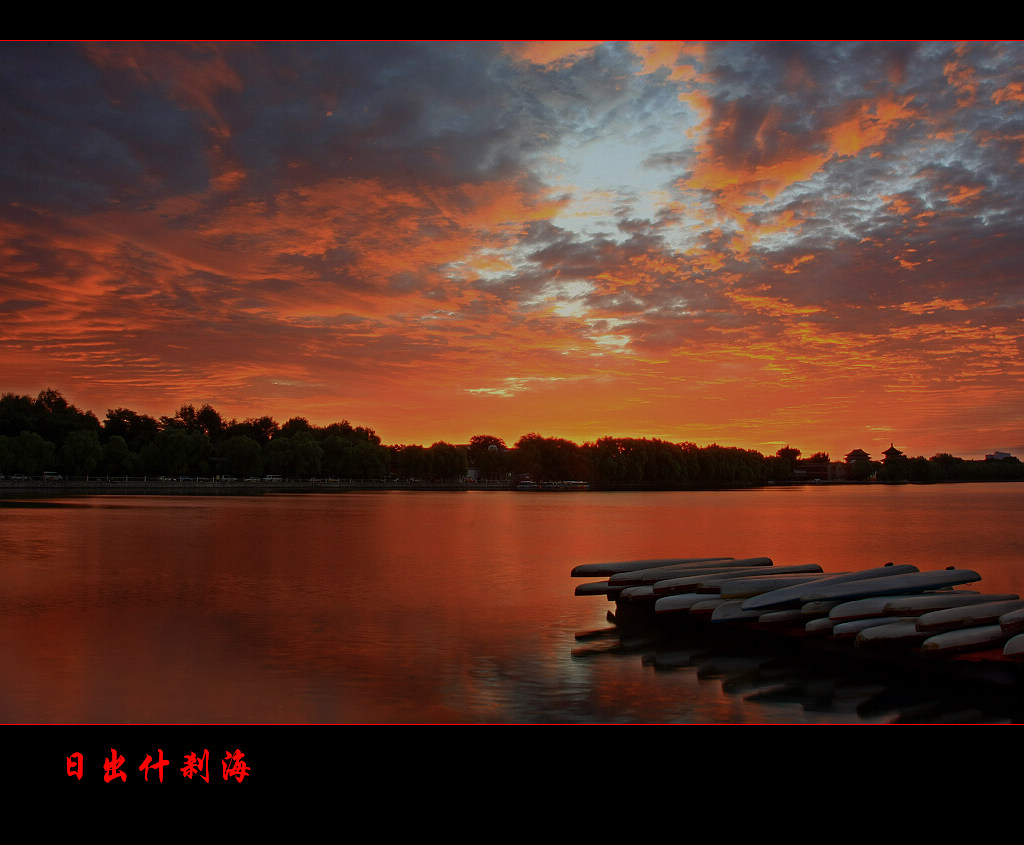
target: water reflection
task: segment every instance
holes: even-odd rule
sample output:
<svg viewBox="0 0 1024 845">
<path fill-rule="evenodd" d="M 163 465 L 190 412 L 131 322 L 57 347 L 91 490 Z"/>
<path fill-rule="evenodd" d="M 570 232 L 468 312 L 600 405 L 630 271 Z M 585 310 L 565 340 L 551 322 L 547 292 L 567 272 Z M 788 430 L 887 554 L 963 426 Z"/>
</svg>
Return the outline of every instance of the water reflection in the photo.
<svg viewBox="0 0 1024 845">
<path fill-rule="evenodd" d="M 747 642 L 739 646 L 734 638 L 695 631 L 677 630 L 622 631 L 613 624 L 605 628 L 577 633 L 576 659 L 603 659 L 613 655 L 636 659 L 651 671 L 690 673 L 703 685 L 719 688 L 724 697 L 734 697 L 745 706 L 741 721 L 749 721 L 754 714 L 775 708 L 800 709 L 805 721 L 851 723 L 1017 723 L 1024 720 L 1024 708 L 1019 689 L 991 686 L 967 688 L 956 680 L 942 681 L 940 676 L 908 676 L 902 670 L 854 664 L 796 649 L 759 649 Z"/>
<path fill-rule="evenodd" d="M 685 555 L 772 556 L 778 564 L 818 562 L 828 571 L 877 565 L 891 559 L 929 568 L 952 564 L 979 570 L 992 591 L 1024 593 L 1021 570 L 1023 486 L 1007 484 L 925 488 L 831 488 L 679 494 L 356 493 L 249 498 L 99 497 L 0 507 L 4 578 L 0 593 L 0 719 L 6 722 L 299 723 L 356 722 L 755 722 L 886 720 L 894 716 L 848 710 L 853 687 L 840 678 L 832 710 L 822 709 L 823 696 L 784 695 L 783 690 L 822 689 L 817 676 L 753 687 L 753 663 L 740 672 L 732 654 L 702 651 L 699 662 L 680 669 L 686 646 L 610 639 L 577 641 L 576 633 L 606 626 L 607 600 L 575 597 L 571 566 L 592 561 Z"/>
</svg>

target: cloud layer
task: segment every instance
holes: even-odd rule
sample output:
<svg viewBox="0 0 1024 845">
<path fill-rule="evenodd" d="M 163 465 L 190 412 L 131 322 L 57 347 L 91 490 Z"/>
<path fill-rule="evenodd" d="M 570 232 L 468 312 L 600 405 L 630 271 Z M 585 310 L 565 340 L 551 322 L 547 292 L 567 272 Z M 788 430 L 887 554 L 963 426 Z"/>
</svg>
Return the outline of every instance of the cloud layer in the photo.
<svg viewBox="0 0 1024 845">
<path fill-rule="evenodd" d="M 858 446 L 876 454 L 893 442 L 910 455 L 949 451 L 966 456 L 1024 447 L 1024 254 L 1018 234 L 1024 209 L 1024 45 L 1017 43 L 711 43 L 443 43 L 10 43 L 0 46 L 0 249 L 0 340 L 5 390 L 33 394 L 50 385 L 98 415 L 119 405 L 159 416 L 186 402 L 211 403 L 226 416 L 303 415 L 320 424 L 345 418 L 375 428 L 386 442 L 466 441 L 473 434 L 494 433 L 513 441 L 528 430 L 579 441 L 617 434 L 774 450 L 785 443 L 838 456 Z"/>
</svg>

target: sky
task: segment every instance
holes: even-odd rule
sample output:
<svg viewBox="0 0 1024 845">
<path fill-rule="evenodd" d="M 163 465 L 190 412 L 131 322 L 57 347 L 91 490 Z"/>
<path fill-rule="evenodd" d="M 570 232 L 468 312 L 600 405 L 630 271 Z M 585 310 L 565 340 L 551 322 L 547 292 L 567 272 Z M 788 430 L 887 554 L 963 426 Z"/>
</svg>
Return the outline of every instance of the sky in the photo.
<svg viewBox="0 0 1024 845">
<path fill-rule="evenodd" d="M 480 433 L 515 441 L 528 432 L 582 443 L 610 435 L 736 446 L 772 454 L 785 445 L 838 458 L 859 447 L 878 459 L 891 442 L 911 457 L 946 452 L 973 459 L 999 449 L 1024 458 L 1024 42 L 1 42 L 0 47 L 0 392 L 34 395 L 49 387 L 102 419 L 114 407 L 159 416 L 208 402 L 226 418 L 303 416 L 318 426 L 342 420 L 374 429 L 386 444 L 464 443 Z"/>
</svg>

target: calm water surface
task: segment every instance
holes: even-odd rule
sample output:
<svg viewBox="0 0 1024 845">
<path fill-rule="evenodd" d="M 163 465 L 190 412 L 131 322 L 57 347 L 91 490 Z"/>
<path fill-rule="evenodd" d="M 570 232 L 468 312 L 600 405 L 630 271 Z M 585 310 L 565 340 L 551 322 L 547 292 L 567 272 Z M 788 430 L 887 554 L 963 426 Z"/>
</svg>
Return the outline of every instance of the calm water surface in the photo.
<svg viewBox="0 0 1024 845">
<path fill-rule="evenodd" d="M 569 570 L 576 563 L 666 556 L 771 556 L 777 565 L 819 562 L 828 571 L 865 568 L 892 561 L 930 569 L 953 565 L 979 570 L 985 590 L 1024 593 L 1024 484 L 776 488 L 730 492 L 623 493 L 393 492 L 247 497 L 98 497 L 0 504 L 3 580 L 0 592 L 0 721 L 11 723 L 831 722 L 891 720 L 893 713 L 857 710 L 867 692 L 843 682 L 820 695 L 753 675 L 754 664 L 733 656 L 714 665 L 658 671 L 653 647 L 617 648 L 617 641 L 577 641 L 577 633 L 607 626 L 608 601 L 574 596 Z"/>
</svg>

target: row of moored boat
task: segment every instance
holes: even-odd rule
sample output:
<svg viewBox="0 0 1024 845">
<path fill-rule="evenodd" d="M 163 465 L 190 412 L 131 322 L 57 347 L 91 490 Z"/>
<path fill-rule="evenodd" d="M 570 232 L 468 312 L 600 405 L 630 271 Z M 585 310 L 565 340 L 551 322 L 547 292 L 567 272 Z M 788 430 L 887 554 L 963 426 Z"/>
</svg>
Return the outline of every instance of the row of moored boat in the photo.
<svg viewBox="0 0 1024 845">
<path fill-rule="evenodd" d="M 617 618 L 652 617 L 656 620 L 740 625 L 850 644 L 858 649 L 881 648 L 908 650 L 919 656 L 967 656 L 998 660 L 1024 660 L 1024 601 L 1018 595 L 987 593 L 974 589 L 982 577 L 973 570 L 953 568 L 923 571 L 914 566 L 892 564 L 855 572 L 826 573 L 817 565 L 775 566 L 769 557 L 752 558 L 680 558 L 577 565 L 570 574 L 575 577 L 599 578 L 577 586 L 576 595 L 603 595 L 618 604 Z"/>
</svg>

